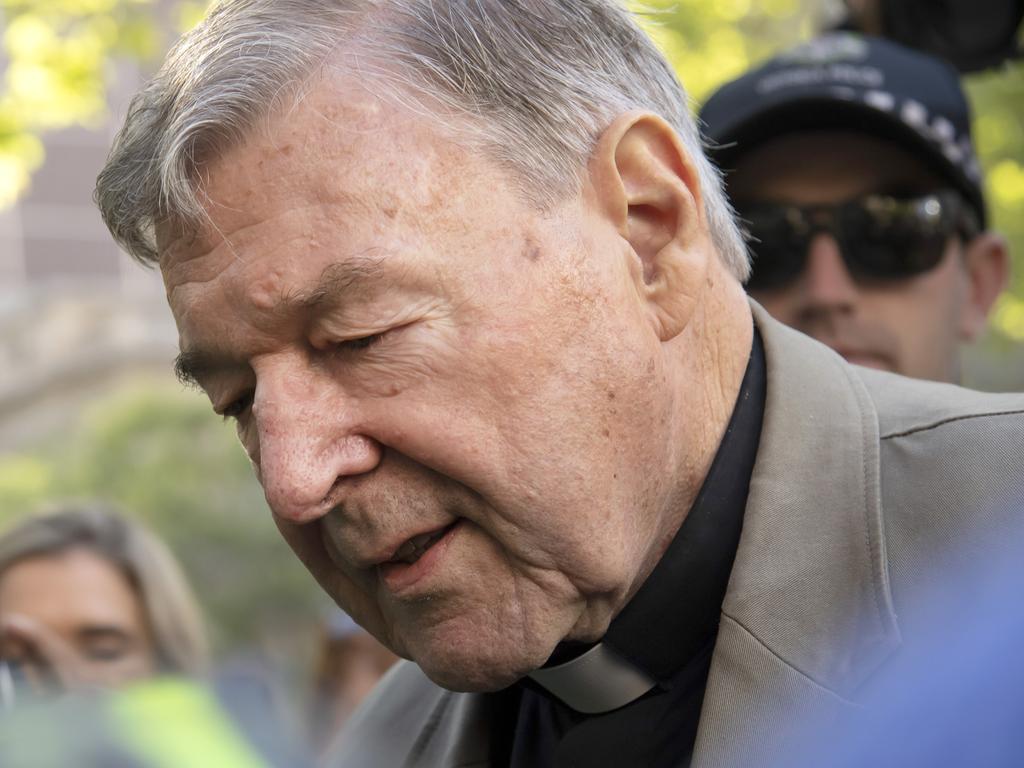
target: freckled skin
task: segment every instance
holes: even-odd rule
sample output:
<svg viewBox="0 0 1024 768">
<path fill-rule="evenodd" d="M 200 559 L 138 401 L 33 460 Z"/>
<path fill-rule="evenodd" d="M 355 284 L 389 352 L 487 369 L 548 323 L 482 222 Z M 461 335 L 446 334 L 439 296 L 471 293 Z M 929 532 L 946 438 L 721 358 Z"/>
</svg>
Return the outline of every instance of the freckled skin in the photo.
<svg viewBox="0 0 1024 768">
<path fill-rule="evenodd" d="M 418 662 L 434 681 L 460 691 L 500 689 L 545 661 L 559 640 L 597 638 L 650 571 L 688 508 L 730 413 L 750 345 L 750 317 L 741 289 L 701 257 L 715 284 L 683 334 L 664 341 L 636 284 L 636 256 L 588 190 L 541 214 L 518 196 L 505 171 L 440 134 L 438 127 L 347 85 L 323 85 L 271 132 L 233 150 L 209 167 L 209 213 L 217 228 L 196 240 L 161 238 L 161 267 L 184 349 L 211 350 L 233 363 L 201 381 L 217 411 L 240 401 L 239 430 L 282 534 L 327 592 L 391 649 Z M 407 597 L 387 591 L 372 565 L 390 546 L 461 521 L 428 591 Z M 313 286 L 331 268 L 370 257 L 378 272 L 324 313 L 283 315 L 273 307 Z M 724 342 L 704 329 L 705 315 L 732 318 Z M 695 225 L 693 253 L 709 251 L 707 232 Z M 276 148 L 295 147 L 286 158 Z"/>
</svg>

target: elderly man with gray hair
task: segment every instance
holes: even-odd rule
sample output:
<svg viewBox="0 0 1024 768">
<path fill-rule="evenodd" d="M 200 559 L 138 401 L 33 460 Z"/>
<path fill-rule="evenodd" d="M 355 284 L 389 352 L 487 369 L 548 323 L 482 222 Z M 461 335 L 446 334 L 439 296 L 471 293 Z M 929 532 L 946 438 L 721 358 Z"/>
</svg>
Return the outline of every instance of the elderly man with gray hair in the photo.
<svg viewBox="0 0 1024 768">
<path fill-rule="evenodd" d="M 806 712 L 849 713 L 860 685 L 900 645 L 899 602 L 927 561 L 955 566 L 966 554 L 950 547 L 973 525 L 1002 525 L 1008 499 L 1024 496 L 1024 398 L 979 394 L 852 367 L 823 346 L 774 322 L 742 292 L 746 252 L 671 68 L 615 0 L 225 0 L 173 50 L 162 70 L 136 98 L 98 183 L 97 200 L 114 237 L 142 262 L 159 265 L 180 333 L 179 376 L 205 390 L 216 412 L 234 421 L 282 534 L 324 589 L 362 625 L 403 658 L 344 732 L 335 764 L 348 766 L 749 765 L 763 749 L 783 749 Z"/>
</svg>

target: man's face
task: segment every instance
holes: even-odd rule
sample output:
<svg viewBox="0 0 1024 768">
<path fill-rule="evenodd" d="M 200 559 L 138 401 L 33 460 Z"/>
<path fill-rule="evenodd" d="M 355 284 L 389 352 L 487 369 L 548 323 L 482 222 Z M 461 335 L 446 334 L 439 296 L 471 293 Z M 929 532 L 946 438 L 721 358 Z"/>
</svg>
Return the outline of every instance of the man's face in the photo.
<svg viewBox="0 0 1024 768">
<path fill-rule="evenodd" d="M 970 284 L 958 238 L 951 238 L 936 268 L 907 279 L 860 281 L 853 279 L 833 235 L 819 232 L 810 243 L 803 273 L 779 289 L 751 291 L 751 295 L 779 320 L 829 345 L 851 362 L 921 378 L 952 381 L 958 378 L 958 347 L 962 339 Z M 944 186 L 913 157 L 889 143 L 856 134 L 812 133 L 791 135 L 774 140 L 738 159 L 736 170 L 729 176 L 729 194 L 739 206 L 760 201 L 804 205 L 841 203 L 872 194 L 923 195 Z"/>
<path fill-rule="evenodd" d="M 401 654 L 416 660 L 435 681 L 453 688 L 493 690 L 541 665 L 562 638 L 595 638 L 658 556 L 667 533 L 673 445 L 659 342 L 629 273 L 625 242 L 585 194 L 543 213 L 521 200 L 505 172 L 440 135 L 430 123 L 354 91 L 342 97 L 324 85 L 271 131 L 222 157 L 209 171 L 207 210 L 213 225 L 198 239 L 161 236 L 161 267 L 180 334 L 184 366 L 207 392 L 216 410 L 233 416 L 282 533 L 326 590 L 364 626 Z"/>
</svg>

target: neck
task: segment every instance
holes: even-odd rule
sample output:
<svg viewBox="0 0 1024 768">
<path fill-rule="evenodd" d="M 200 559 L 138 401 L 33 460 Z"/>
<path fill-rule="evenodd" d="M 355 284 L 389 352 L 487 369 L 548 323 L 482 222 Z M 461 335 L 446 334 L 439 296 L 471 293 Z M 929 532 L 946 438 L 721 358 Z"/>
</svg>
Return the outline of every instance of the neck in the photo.
<svg viewBox="0 0 1024 768">
<path fill-rule="evenodd" d="M 720 272 L 709 275 L 700 301 L 683 332 L 663 344 L 656 373 L 658 392 L 665 405 L 652 423 L 657 434 L 656 462 L 649 466 L 645 476 L 649 484 L 630 503 L 636 503 L 637 537 L 630 561 L 639 564 L 619 590 L 588 596 L 586 607 L 576 625 L 562 640 L 594 644 L 604 635 L 610 623 L 632 599 L 659 562 L 684 521 L 708 473 L 732 413 L 749 359 L 753 337 L 753 322 L 749 303 L 737 280 Z"/>
<path fill-rule="evenodd" d="M 753 320 L 746 294 L 736 280 L 717 267 L 709 277 L 704 300 L 697 308 L 689 325 L 682 334 L 670 342 L 668 370 L 675 403 L 673 418 L 674 449 L 675 487 L 669 490 L 661 517 L 663 524 L 646 560 L 648 564 L 630 590 L 630 598 L 643 583 L 663 554 L 685 519 L 709 471 L 731 417 L 749 360 L 753 336 Z"/>
</svg>

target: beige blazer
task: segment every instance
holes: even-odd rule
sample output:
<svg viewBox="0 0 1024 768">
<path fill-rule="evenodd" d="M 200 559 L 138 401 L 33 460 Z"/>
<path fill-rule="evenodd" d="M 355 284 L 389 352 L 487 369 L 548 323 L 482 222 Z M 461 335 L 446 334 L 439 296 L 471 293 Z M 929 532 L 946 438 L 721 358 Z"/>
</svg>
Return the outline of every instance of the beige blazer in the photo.
<svg viewBox="0 0 1024 768">
<path fill-rule="evenodd" d="M 749 766 L 801 740 L 801 720 L 809 714 L 840 717 L 855 704 L 858 688 L 901 645 L 899 610 L 903 594 L 912 593 L 929 568 L 956 569 L 971 559 L 985 533 L 1012 524 L 1024 499 L 1024 395 L 988 395 L 939 384 L 921 382 L 850 366 L 829 349 L 773 321 L 756 303 L 752 308 L 765 345 L 768 383 L 764 423 L 737 555 L 723 607 L 692 763 L 693 767 Z M 448 692 L 432 684 L 413 663 L 402 663 L 390 673 L 342 733 L 331 765 L 358 768 L 412 766 L 487 767 L 491 696 Z"/>
</svg>

